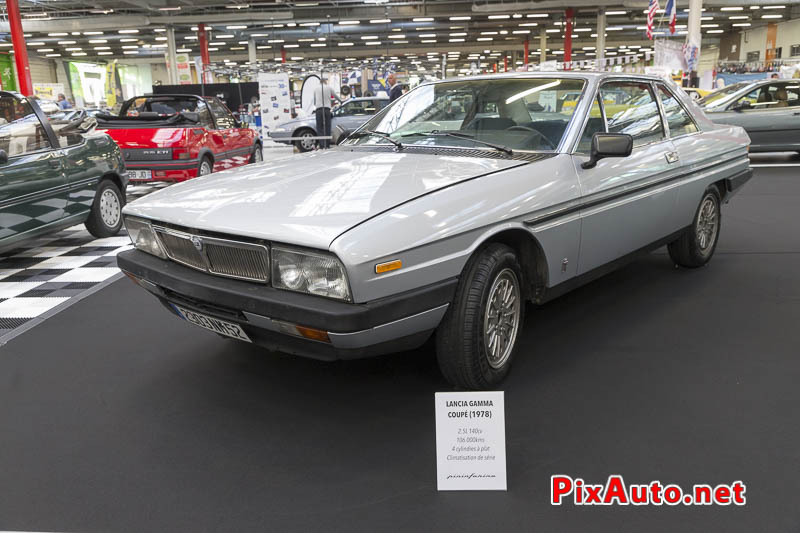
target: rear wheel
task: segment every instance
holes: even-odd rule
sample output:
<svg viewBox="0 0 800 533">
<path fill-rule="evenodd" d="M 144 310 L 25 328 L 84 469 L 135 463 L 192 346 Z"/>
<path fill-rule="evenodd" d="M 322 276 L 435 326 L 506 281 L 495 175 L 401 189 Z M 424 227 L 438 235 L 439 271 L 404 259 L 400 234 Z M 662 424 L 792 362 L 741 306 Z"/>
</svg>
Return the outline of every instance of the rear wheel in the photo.
<svg viewBox="0 0 800 533">
<path fill-rule="evenodd" d="M 202 176 L 210 174 L 213 172 L 213 164 L 208 156 L 202 158 L 199 168 L 198 166 L 198 171 L 197 175 Z"/>
<path fill-rule="evenodd" d="M 485 248 L 468 263 L 457 288 L 456 295 L 436 333 L 436 349 L 439 366 L 445 378 L 453 385 L 469 389 L 484 389 L 493 387 L 502 381 L 508 373 L 517 347 L 519 334 L 524 320 L 523 275 L 515 252 L 505 244 L 492 243 Z"/>
<path fill-rule="evenodd" d="M 717 244 L 721 222 L 720 197 L 718 188 L 714 186 L 707 189 L 703 195 L 692 224 L 680 237 L 668 245 L 668 251 L 671 258 L 677 265 L 688 268 L 695 268 L 705 265 L 713 255 Z"/>
<path fill-rule="evenodd" d="M 125 204 L 125 197 L 120 191 L 118 187 L 113 181 L 106 179 L 101 182 L 97 190 L 95 198 L 88 218 L 85 223 L 87 230 L 94 236 L 98 238 L 103 238 L 112 236 L 117 234 L 122 226 L 122 218 L 121 214 L 122 208 Z"/>
<path fill-rule="evenodd" d="M 312 130 L 306 128 L 299 131 L 293 136 L 301 138 L 293 142 L 300 152 L 305 152 L 313 150 L 317 145 L 317 141 L 312 137 L 315 137 L 315 132 Z"/>
<path fill-rule="evenodd" d="M 263 161 L 263 149 L 260 144 L 256 144 L 255 146 L 249 162 L 252 163 L 258 163 Z"/>
</svg>

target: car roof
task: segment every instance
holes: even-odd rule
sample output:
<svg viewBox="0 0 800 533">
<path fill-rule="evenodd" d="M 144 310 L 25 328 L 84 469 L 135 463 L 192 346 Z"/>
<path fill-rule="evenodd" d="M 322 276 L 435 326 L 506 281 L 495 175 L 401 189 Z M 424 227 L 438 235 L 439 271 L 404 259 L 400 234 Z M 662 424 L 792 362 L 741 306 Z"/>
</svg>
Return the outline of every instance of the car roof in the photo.
<svg viewBox="0 0 800 533">
<path fill-rule="evenodd" d="M 592 79 L 635 78 L 651 81 L 665 81 L 665 79 L 656 75 L 632 73 L 620 73 L 596 71 L 528 71 L 526 72 L 514 72 L 495 74 L 487 74 L 449 78 L 428 83 L 435 83 L 445 81 L 463 81 L 482 80 L 503 79 L 548 78 L 558 77 L 561 78 Z"/>
</svg>

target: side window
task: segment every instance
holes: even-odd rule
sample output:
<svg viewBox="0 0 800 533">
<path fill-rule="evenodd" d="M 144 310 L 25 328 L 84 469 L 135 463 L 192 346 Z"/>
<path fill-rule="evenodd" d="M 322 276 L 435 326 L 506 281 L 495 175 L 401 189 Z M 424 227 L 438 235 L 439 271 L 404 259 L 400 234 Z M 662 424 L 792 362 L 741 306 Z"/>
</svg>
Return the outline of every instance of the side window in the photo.
<svg viewBox="0 0 800 533">
<path fill-rule="evenodd" d="M 217 100 L 215 98 L 207 101 L 216 123 L 218 129 L 231 129 L 235 127 L 235 121 L 233 116 L 228 109 Z"/>
<path fill-rule="evenodd" d="M 0 101 L 0 149 L 5 150 L 9 157 L 13 157 L 52 148 L 43 126 L 29 104 L 26 99 L 20 99 L 10 96 L 1 96 Z"/>
<path fill-rule="evenodd" d="M 665 116 L 668 124 L 671 137 L 676 137 L 687 134 L 696 132 L 697 128 L 694 122 L 672 93 L 664 86 L 658 84 L 657 87 L 664 111 Z"/>
<path fill-rule="evenodd" d="M 605 132 L 605 125 L 603 120 L 601 108 L 599 102 L 599 95 L 593 102 L 589 112 L 589 117 L 580 140 L 577 151 L 588 154 L 591 150 L 591 144 L 594 133 Z"/>
<path fill-rule="evenodd" d="M 606 83 L 600 89 L 601 98 L 604 102 L 608 129 L 608 133 L 621 133 L 630 134 L 633 138 L 634 148 L 642 145 L 664 139 L 664 132 L 658 107 L 648 83 L 622 81 Z M 606 99 L 618 102 L 613 104 L 605 103 Z"/>
<path fill-rule="evenodd" d="M 204 127 L 208 129 L 214 129 L 214 122 L 212 118 L 211 113 L 208 106 L 205 102 L 199 101 L 196 107 L 196 112 L 198 113 L 200 120 L 199 124 Z"/>
</svg>

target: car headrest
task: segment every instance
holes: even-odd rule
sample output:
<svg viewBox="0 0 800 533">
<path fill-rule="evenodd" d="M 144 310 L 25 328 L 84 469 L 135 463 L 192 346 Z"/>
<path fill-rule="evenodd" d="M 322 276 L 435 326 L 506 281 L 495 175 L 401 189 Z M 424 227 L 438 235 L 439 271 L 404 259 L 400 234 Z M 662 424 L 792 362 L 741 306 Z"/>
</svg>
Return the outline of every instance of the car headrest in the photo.
<svg viewBox="0 0 800 533">
<path fill-rule="evenodd" d="M 775 92 L 775 96 L 777 100 L 782 101 L 787 101 L 788 99 L 788 94 L 785 88 L 780 88 Z"/>
</svg>

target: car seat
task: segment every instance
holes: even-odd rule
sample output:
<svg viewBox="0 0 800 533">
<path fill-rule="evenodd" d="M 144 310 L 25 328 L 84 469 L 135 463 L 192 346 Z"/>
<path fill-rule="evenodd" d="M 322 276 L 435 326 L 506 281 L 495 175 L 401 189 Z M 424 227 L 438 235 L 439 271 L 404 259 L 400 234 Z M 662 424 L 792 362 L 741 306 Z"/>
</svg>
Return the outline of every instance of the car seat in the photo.
<svg viewBox="0 0 800 533">
<path fill-rule="evenodd" d="M 775 107 L 788 107 L 789 103 L 788 102 L 788 94 L 785 88 L 780 88 L 775 92 L 776 102 Z"/>
</svg>

